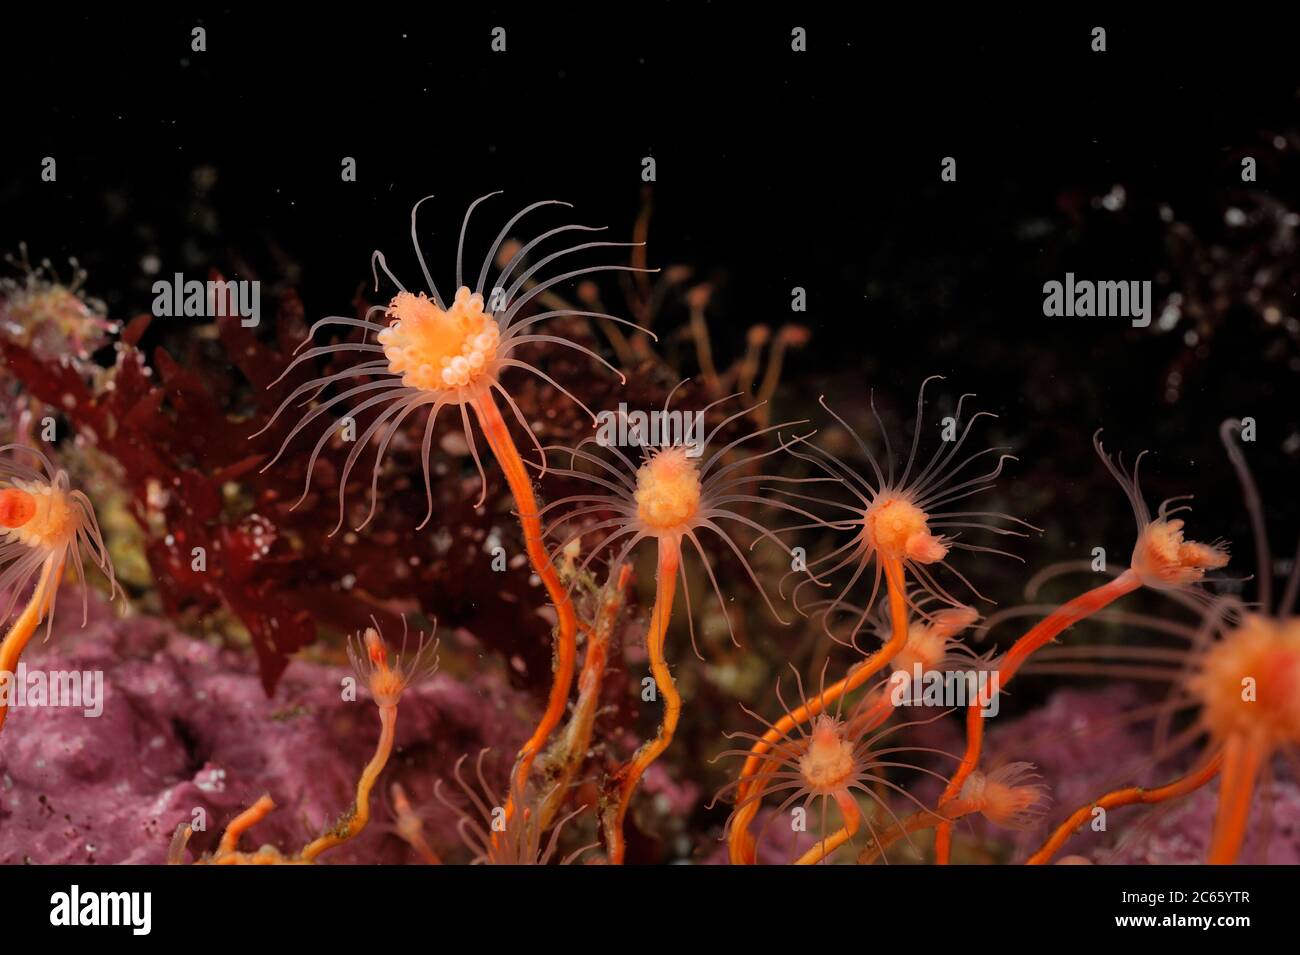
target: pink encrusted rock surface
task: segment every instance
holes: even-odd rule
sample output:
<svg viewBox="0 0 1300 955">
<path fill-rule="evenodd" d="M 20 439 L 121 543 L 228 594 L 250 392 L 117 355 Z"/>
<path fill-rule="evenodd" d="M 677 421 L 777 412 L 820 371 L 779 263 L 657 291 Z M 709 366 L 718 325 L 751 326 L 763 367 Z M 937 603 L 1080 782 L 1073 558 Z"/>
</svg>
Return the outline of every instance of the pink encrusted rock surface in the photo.
<svg viewBox="0 0 1300 955">
<path fill-rule="evenodd" d="M 272 699 L 265 697 L 251 654 L 216 648 L 177 631 L 165 621 L 143 616 L 120 618 L 102 600 L 93 599 L 91 620 L 83 630 L 77 612 L 61 613 L 49 644 L 34 641 L 23 658 L 30 669 L 104 671 L 105 696 L 102 715 L 88 719 L 80 708 L 12 708 L 0 739 L 0 864 L 163 863 L 175 827 L 206 814 L 206 829 L 193 836 L 187 858 L 214 847 L 228 821 L 266 792 L 278 808 L 245 835 L 239 847 L 251 851 L 266 843 L 291 854 L 328 826 L 351 805 L 357 777 L 372 754 L 379 730 L 378 712 L 363 691 L 357 701 L 344 702 L 341 683 L 351 670 L 294 660 Z M 426 835 L 437 851 L 456 852 L 454 817 L 432 798 L 435 779 L 448 778 L 457 757 L 486 747 L 512 754 L 527 734 L 531 703 L 484 674 L 464 682 L 439 674 L 408 690 L 400 703 L 396 748 L 372 800 L 372 824 L 361 836 L 321 857 L 329 863 L 398 863 L 415 861 L 414 853 L 391 832 L 387 792 L 399 780 L 426 822 Z"/>
<path fill-rule="evenodd" d="M 1010 862 L 1022 862 L 1069 813 L 1107 792 L 1127 785 L 1160 785 L 1186 772 L 1196 751 L 1190 748 L 1176 758 L 1156 765 L 1150 756 L 1154 743 L 1150 720 L 1134 722 L 1124 717 L 1143 709 L 1150 713 L 1152 700 L 1127 683 L 1097 690 L 1061 689 L 1040 706 L 1021 716 L 993 718 L 988 729 L 982 765 L 987 768 L 1014 761 L 1034 762 L 1052 800 L 1045 818 L 1026 830 L 1013 831 L 996 827 L 982 819 L 964 820 L 958 827 L 997 847 Z M 1158 807 L 1121 807 L 1110 812 L 1105 832 L 1095 832 L 1088 825 L 1074 835 L 1057 856 L 1082 856 L 1098 864 L 1204 864 L 1217 800 L 1216 781 L 1186 798 Z M 1257 788 L 1241 862 L 1300 864 L 1300 788 L 1290 776 L 1290 764 L 1279 758 L 1272 786 Z M 963 748 L 959 722 L 943 720 L 925 728 L 923 744 L 957 754 Z M 912 791 L 932 806 L 941 786 L 930 782 Z"/>
</svg>

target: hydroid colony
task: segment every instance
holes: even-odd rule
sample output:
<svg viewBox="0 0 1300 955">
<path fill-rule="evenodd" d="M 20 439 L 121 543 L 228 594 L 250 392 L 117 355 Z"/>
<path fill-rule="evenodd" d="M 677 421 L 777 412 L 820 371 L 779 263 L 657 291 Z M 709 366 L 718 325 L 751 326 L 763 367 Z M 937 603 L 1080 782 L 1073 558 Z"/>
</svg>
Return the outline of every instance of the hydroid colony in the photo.
<svg viewBox="0 0 1300 955">
<path fill-rule="evenodd" d="M 479 478 L 477 506 L 498 471 L 508 487 L 525 552 L 554 624 L 550 689 L 503 788 L 489 784 L 482 751 L 468 782 L 462 759 L 439 791 L 476 863 L 625 862 L 627 825 L 647 774 L 670 750 L 685 707 L 673 669 L 692 666 L 683 637 L 701 656 L 696 625 L 709 613 L 735 641 L 734 619 L 757 602 L 768 627 L 809 620 L 808 636 L 851 655 L 825 653 L 819 670 L 774 685 L 767 710 L 744 709 L 759 725 L 721 753 L 734 775 L 716 798 L 732 806 L 722 834 L 731 863 L 886 861 L 901 841 L 940 865 L 950 861 L 958 821 L 979 815 L 993 826 L 1024 829 L 1052 813 L 1056 828 L 1028 861 L 1048 862 L 1095 810 L 1168 801 L 1220 781 L 1210 860 L 1227 863 L 1239 855 L 1258 789 L 1275 757 L 1300 743 L 1300 648 L 1294 616 L 1298 569 L 1275 603 L 1262 566 L 1258 603 L 1217 596 L 1207 584 L 1229 561 L 1226 544 L 1188 539 L 1184 504 L 1169 500 L 1152 515 L 1138 485 L 1139 455 L 1131 472 L 1097 445 L 1101 465 L 1117 479 L 1138 521 L 1130 565 L 1052 609 L 1001 653 L 975 651 L 970 636 L 988 602 L 978 587 L 991 562 L 1026 558 L 1007 549 L 1038 531 L 1022 517 L 979 507 L 1013 459 L 1006 448 L 970 448 L 982 412 L 967 414 L 964 394 L 949 417 L 929 421 L 926 380 L 918 390 L 915 421 L 896 447 L 870 400 L 876 433 L 859 433 L 823 398 L 821 421 L 770 423 L 771 376 L 759 376 L 754 357 L 769 339 L 754 335 L 738 367 L 722 374 L 702 351 L 704 390 L 683 389 L 676 407 L 708 422 L 701 442 L 620 447 L 594 438 L 543 445 L 518 394 L 530 376 L 574 404 L 596 426 L 599 414 L 546 368 L 552 355 L 573 354 L 633 390 L 653 332 L 604 308 L 588 277 L 602 272 L 649 275 L 640 243 L 594 241 L 563 245 L 560 236 L 599 231 L 577 223 L 550 227 L 522 244 L 511 239 L 524 217 L 566 203 L 534 202 L 504 221 L 475 272 L 464 270 L 473 213 L 496 193 L 473 202 L 458 231 L 452 296 L 442 296 L 423 252 L 415 204 L 409 233 L 425 287 L 409 289 L 376 251 L 373 277 L 392 284 L 390 299 L 359 316 L 322 318 L 268 385 L 280 402 L 257 434 L 283 435 L 261 469 L 293 468 L 303 506 L 322 477 L 337 483 L 330 534 L 366 534 L 381 515 L 435 532 L 442 517 L 433 488 L 446 444 L 433 442 L 440 415 L 453 415 Z M 1139 663 L 1174 688 L 1155 720 L 1164 730 L 1151 758 L 1173 764 L 1194 743 L 1201 748 L 1189 771 L 1158 788 L 1120 787 L 1079 808 L 1052 806 L 1052 781 L 1023 759 L 990 764 L 983 753 L 988 700 L 948 701 L 932 713 L 899 706 L 900 673 L 970 671 L 999 694 L 1020 671 L 1056 659 L 1117 680 Z M 0 592 L 18 613 L 4 642 L 4 663 L 13 664 L 40 623 L 53 617 L 60 576 L 93 561 L 115 583 L 91 503 L 36 450 L 4 448 Z M 242 851 L 239 838 L 274 808 L 265 796 L 233 820 L 207 863 L 307 863 L 368 827 L 373 793 L 392 754 L 399 699 L 434 663 L 427 642 L 391 662 L 376 625 L 352 647 L 352 661 L 380 711 L 381 737 L 342 819 L 302 849 Z M 625 741 L 599 739 L 598 726 L 614 634 L 629 620 L 643 632 L 648 665 L 638 699 L 659 711 L 658 730 L 616 765 L 602 759 Z M 1143 619 L 1188 641 L 1182 654 L 1165 647 L 1074 645 L 1066 631 L 1143 588 L 1169 602 L 1170 615 Z M 386 464 L 390 451 L 407 444 L 414 425 L 423 512 L 387 515 Z M 403 788 L 392 786 L 394 829 L 427 862 L 442 861 Z M 965 707 L 964 746 L 957 752 L 911 742 L 910 734 Z M 1269 557 L 1263 511 L 1230 427 L 1224 437 L 1244 485 L 1261 564 Z M 648 566 L 654 582 L 649 615 L 635 617 L 627 599 L 638 566 Z M 603 351 L 563 332 L 571 319 L 604 328 L 620 370 Z M 632 264 L 568 265 L 589 251 L 631 249 Z M 278 397 L 281 380 L 322 361 L 330 366 Z M 848 455 L 812 432 L 817 428 L 848 432 Z M 346 493 L 357 468 L 370 474 L 360 501 Z M 702 577 L 716 601 L 692 600 L 690 580 Z M 341 467 L 324 466 L 340 439 L 351 428 Z M 183 862 L 189 832 L 181 827 L 169 857 Z M 579 308 L 557 294 L 571 281 L 579 284 Z M 600 847 L 560 847 L 598 831 Z M 799 336 L 778 335 L 782 354 Z M 830 538 L 824 553 L 805 548 Z M 742 572 L 720 578 L 722 564 Z"/>
</svg>

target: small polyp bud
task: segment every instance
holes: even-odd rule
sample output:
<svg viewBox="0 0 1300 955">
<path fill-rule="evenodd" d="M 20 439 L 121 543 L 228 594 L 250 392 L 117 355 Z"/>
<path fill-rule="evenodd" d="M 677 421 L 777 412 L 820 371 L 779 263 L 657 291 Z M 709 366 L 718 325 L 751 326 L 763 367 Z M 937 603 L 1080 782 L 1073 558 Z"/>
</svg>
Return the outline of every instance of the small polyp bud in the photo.
<svg viewBox="0 0 1300 955">
<path fill-rule="evenodd" d="M 930 533 L 927 524 L 928 518 L 925 512 L 901 496 L 883 496 L 872 503 L 866 511 L 863 532 L 868 542 L 887 557 L 900 560 L 906 558 L 922 563 L 932 563 L 943 559 L 948 549 L 941 539 Z"/>
<path fill-rule="evenodd" d="M 787 324 L 782 326 L 778 334 L 780 339 L 789 347 L 800 348 L 807 344 L 811 336 L 811 331 L 805 326 L 797 324 Z"/>
<path fill-rule="evenodd" d="M 368 628 L 365 632 L 363 639 L 369 660 L 374 667 L 387 668 L 387 660 L 386 649 L 377 631 L 373 628 Z"/>
<path fill-rule="evenodd" d="M 987 774 L 977 771 L 969 776 L 962 788 L 960 798 L 995 824 L 1008 828 L 1021 829 L 1031 826 L 1046 811 L 1048 800 L 1046 787 L 1030 781 L 1037 778 L 1032 763 L 1016 762 L 1001 767 Z"/>
<path fill-rule="evenodd" d="M 948 547 L 941 539 L 927 532 L 911 534 L 906 541 L 906 552 L 908 557 L 921 563 L 933 563 L 944 559 L 948 551 Z"/>
<path fill-rule="evenodd" d="M 1156 587 L 1177 587 L 1195 583 L 1203 579 L 1206 571 L 1220 569 L 1228 563 L 1229 554 L 1223 545 L 1208 545 L 1184 539 L 1182 519 L 1152 521 L 1140 533 L 1133 553 L 1131 566 L 1145 585 Z"/>
<path fill-rule="evenodd" d="M 432 653 L 436 646 L 421 639 L 413 654 L 404 660 L 400 655 L 390 664 L 386 645 L 376 629 L 368 628 L 359 641 L 360 647 L 349 641 L 348 655 L 357 674 L 366 683 L 375 703 L 381 707 L 396 706 L 408 685 L 437 669 L 437 658 Z"/>
<path fill-rule="evenodd" d="M 973 607 L 967 606 L 944 608 L 936 612 L 931 619 L 930 626 L 934 632 L 946 638 L 954 636 L 972 625 L 978 620 L 980 615 Z"/>
</svg>

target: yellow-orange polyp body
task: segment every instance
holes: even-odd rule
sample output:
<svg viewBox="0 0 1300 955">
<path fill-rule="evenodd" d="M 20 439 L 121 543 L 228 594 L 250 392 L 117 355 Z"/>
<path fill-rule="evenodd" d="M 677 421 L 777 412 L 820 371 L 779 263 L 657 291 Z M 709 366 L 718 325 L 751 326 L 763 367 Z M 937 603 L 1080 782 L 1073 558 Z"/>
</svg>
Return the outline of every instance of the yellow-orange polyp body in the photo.
<svg viewBox="0 0 1300 955">
<path fill-rule="evenodd" d="M 685 530 L 699 513 L 702 489 L 698 467 L 683 448 L 667 448 L 658 452 L 637 471 L 634 496 L 637 506 L 637 516 L 648 528 L 658 531 Z"/>
<path fill-rule="evenodd" d="M 806 752 L 799 758 L 799 768 L 809 789 L 816 794 L 830 794 L 843 789 L 853 775 L 855 766 L 852 743 L 845 737 L 843 722 L 824 714 L 814 721 L 807 743 Z"/>
<path fill-rule="evenodd" d="M 402 384 L 425 391 L 454 391 L 475 385 L 490 375 L 500 339 L 497 321 L 485 311 L 483 297 L 462 286 L 446 311 L 423 293 L 400 292 L 391 300 L 388 311 L 395 320 L 377 335 L 391 372 L 402 375 Z"/>
<path fill-rule="evenodd" d="M 1203 719 L 1217 737 L 1241 736 L 1270 750 L 1286 744 L 1300 744 L 1300 618 L 1277 619 L 1249 614 L 1238 628 L 1230 631 L 1205 654 L 1199 673 L 1192 679 L 1192 689 L 1204 701 Z"/>
<path fill-rule="evenodd" d="M 906 643 L 890 662 L 892 669 L 910 674 L 918 663 L 924 673 L 937 669 L 943 660 L 948 650 L 950 641 L 947 635 L 922 621 L 910 624 Z"/>
<path fill-rule="evenodd" d="M 940 539 L 929 532 L 927 514 L 902 496 L 886 496 L 873 501 L 866 511 L 863 532 L 865 540 L 884 556 L 897 560 L 910 559 L 922 563 L 932 563 L 942 560 L 946 555 L 949 547 Z"/>
<path fill-rule="evenodd" d="M 1183 586 L 1203 580 L 1206 570 L 1220 569 L 1228 563 L 1229 556 L 1225 547 L 1184 540 L 1182 519 L 1153 521 L 1141 530 L 1133 553 L 1131 567 L 1147 586 Z"/>
<path fill-rule="evenodd" d="M 53 550 L 74 541 L 78 520 L 63 492 L 56 487 L 13 480 L 13 486 L 0 491 L 0 522 L 7 540 L 16 540 L 38 549 Z"/>
<path fill-rule="evenodd" d="M 968 777 L 961 790 L 960 798 L 995 824 L 1014 829 L 1025 828 L 1045 812 L 1047 800 L 1045 787 L 1028 781 L 1034 778 L 1031 764 L 1020 762 L 1005 765 L 989 773 L 975 771 Z"/>
<path fill-rule="evenodd" d="M 406 676 L 401 672 L 390 667 L 386 648 L 381 637 L 375 629 L 370 628 L 365 631 L 364 638 L 365 649 L 371 667 L 368 680 L 370 691 L 376 703 L 381 706 L 392 706 L 397 704 L 407 684 Z"/>
</svg>

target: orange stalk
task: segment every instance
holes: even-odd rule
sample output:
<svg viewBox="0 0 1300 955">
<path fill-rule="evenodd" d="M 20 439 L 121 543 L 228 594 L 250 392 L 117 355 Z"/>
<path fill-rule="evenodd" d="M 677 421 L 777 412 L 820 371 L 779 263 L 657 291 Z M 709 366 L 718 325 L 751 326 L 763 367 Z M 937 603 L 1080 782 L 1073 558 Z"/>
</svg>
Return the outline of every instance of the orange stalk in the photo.
<svg viewBox="0 0 1300 955">
<path fill-rule="evenodd" d="M 571 598 L 545 548 L 539 508 L 527 470 L 489 388 L 484 389 L 472 404 L 489 445 L 504 474 L 514 499 L 527 553 L 534 571 L 540 578 L 557 613 L 553 683 L 545 710 L 533 733 L 520 750 L 517 763 L 515 787 L 520 793 L 525 791 L 533 762 L 564 714 L 574 674 L 576 655 L 577 618 Z M 513 799 L 508 799 L 505 811 L 507 820 L 513 816 Z"/>
<path fill-rule="evenodd" d="M 833 796 L 843 817 L 843 825 L 837 832 L 825 838 L 799 858 L 794 864 L 798 865 L 811 865 L 819 863 L 851 838 L 859 829 L 861 822 L 861 814 L 856 802 L 848 792 L 839 792 Z"/>
<path fill-rule="evenodd" d="M 539 820 L 542 829 L 547 829 L 563 804 L 574 776 L 581 765 L 590 745 L 608 658 L 609 643 L 623 603 L 623 597 L 632 573 L 630 564 L 623 564 L 618 570 L 617 580 L 606 582 L 601 606 L 594 626 L 583 628 L 587 634 L 587 644 L 583 665 L 578 677 L 578 695 L 571 718 L 561 736 L 547 756 L 546 766 L 558 766 L 556 782 L 539 808 Z"/>
<path fill-rule="evenodd" d="M 381 735 L 374 754 L 359 779 L 352 811 L 332 830 L 319 837 L 305 847 L 300 854 L 300 859 L 312 861 L 323 852 L 353 838 L 365 828 L 370 818 L 370 795 L 377 779 L 384 768 L 391 754 L 394 742 L 397 711 L 397 705 L 381 705 L 379 709 L 381 720 Z"/>
<path fill-rule="evenodd" d="M 52 557 L 46 560 L 28 604 L 9 630 L 0 646 L 0 689 L 14 678 L 21 655 L 47 613 L 53 596 L 59 585 L 63 570 L 63 562 L 55 565 Z M 0 730 L 2 730 L 7 717 L 8 705 L 0 702 Z"/>
<path fill-rule="evenodd" d="M 671 538 L 662 536 L 659 540 L 656 582 L 656 598 L 647 634 L 647 651 L 653 678 L 664 703 L 664 713 L 656 739 L 643 743 L 629 763 L 619 770 L 613 781 L 617 788 L 614 805 L 605 812 L 604 825 L 610 864 L 622 864 L 626 848 L 623 836 L 624 820 L 633 794 L 643 774 L 670 745 L 680 716 L 681 701 L 665 658 L 664 650 L 666 634 L 673 604 L 680 559 L 679 544 Z"/>
<path fill-rule="evenodd" d="M 397 834 L 413 848 L 423 861 L 430 865 L 442 865 L 441 859 L 429 844 L 424 834 L 422 820 L 412 806 L 404 787 L 395 782 L 390 789 Z"/>
<path fill-rule="evenodd" d="M 1140 588 L 1142 584 L 1137 574 L 1130 569 L 1112 580 L 1082 594 L 1059 607 L 1023 635 L 1001 659 L 993 685 L 999 693 L 1028 658 L 1072 625 L 1103 609 L 1117 599 Z M 978 764 L 982 749 L 983 728 L 982 703 L 971 703 L 967 713 L 967 746 L 961 762 L 940 799 L 939 807 L 957 798 L 965 782 Z M 937 829 L 935 843 L 936 864 L 949 864 L 951 854 L 952 821 L 944 821 Z"/>
<path fill-rule="evenodd" d="M 841 829 L 804 854 L 795 864 L 815 864 L 852 838 L 861 825 L 856 803 L 849 799 L 853 811 L 846 811 L 844 802 L 837 797 L 837 802 L 845 816 Z M 890 694 L 881 693 L 877 699 L 871 702 L 850 719 L 846 735 L 852 739 L 869 732 L 885 722 L 895 709 Z"/>
<path fill-rule="evenodd" d="M 1164 786 L 1149 790 L 1138 787 L 1128 787 L 1110 792 L 1088 805 L 1079 808 L 1055 829 L 1047 841 L 1027 859 L 1026 864 L 1033 865 L 1046 864 L 1073 834 L 1092 817 L 1093 811 L 1099 807 L 1108 811 L 1121 806 L 1154 804 L 1181 797 L 1194 791 L 1207 783 L 1220 773 L 1223 763 L 1223 752 L 1219 751 L 1197 769 Z"/>
<path fill-rule="evenodd" d="M 919 810 L 882 831 L 869 841 L 857 858 L 858 864 L 871 864 L 898 840 L 916 832 L 931 828 L 937 828 L 942 822 L 954 820 L 976 810 L 976 806 L 967 801 L 957 800 L 944 806 L 941 813 L 931 810 Z"/>
<path fill-rule="evenodd" d="M 764 762 L 763 758 L 791 729 L 813 718 L 842 696 L 862 686 L 884 667 L 907 643 L 908 623 L 903 566 L 898 560 L 881 557 L 887 584 L 892 626 L 891 639 L 879 650 L 852 668 L 844 678 L 817 694 L 815 698 L 779 719 L 752 747 L 740 773 L 741 784 L 737 787 L 736 802 L 742 804 L 762 781 L 759 771 Z M 748 827 L 759 810 L 758 800 L 754 800 L 737 812 L 729 837 L 729 853 L 732 864 L 754 864 L 756 857 L 756 846 Z"/>
<path fill-rule="evenodd" d="M 236 852 L 239 840 L 246 831 L 261 821 L 274 810 L 275 804 L 269 795 L 264 794 L 251 806 L 235 817 L 229 824 L 220 841 L 216 855 L 220 856 Z"/>
<path fill-rule="evenodd" d="M 1255 783 L 1266 754 L 1264 747 L 1245 737 L 1237 735 L 1229 738 L 1223 750 L 1223 760 L 1218 805 L 1212 834 L 1208 861 L 1212 864 L 1232 864 L 1237 858 L 1245 835 Z"/>
</svg>

